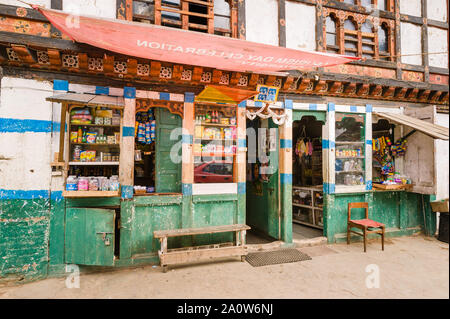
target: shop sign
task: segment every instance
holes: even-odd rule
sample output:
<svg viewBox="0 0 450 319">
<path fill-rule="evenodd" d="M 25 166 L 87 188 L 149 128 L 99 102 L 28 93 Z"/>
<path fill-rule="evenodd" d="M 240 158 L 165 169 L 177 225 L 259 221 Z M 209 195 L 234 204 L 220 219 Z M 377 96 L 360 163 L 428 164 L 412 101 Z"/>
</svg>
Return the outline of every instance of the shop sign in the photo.
<svg viewBox="0 0 450 319">
<path fill-rule="evenodd" d="M 278 87 L 269 86 L 263 85 L 258 85 L 257 87 L 258 95 L 255 96 L 255 101 L 261 102 L 272 103 L 276 102 L 278 97 L 279 89 Z"/>
</svg>

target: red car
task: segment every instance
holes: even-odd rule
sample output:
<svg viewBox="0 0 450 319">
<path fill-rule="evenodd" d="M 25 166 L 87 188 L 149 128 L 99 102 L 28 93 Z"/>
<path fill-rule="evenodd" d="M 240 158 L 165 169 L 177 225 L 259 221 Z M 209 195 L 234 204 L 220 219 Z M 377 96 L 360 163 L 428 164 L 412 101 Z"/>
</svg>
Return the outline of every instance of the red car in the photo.
<svg viewBox="0 0 450 319">
<path fill-rule="evenodd" d="M 233 164 L 223 161 L 213 161 L 209 162 L 203 163 L 194 168 L 194 183 L 228 183 L 233 181 Z"/>
</svg>

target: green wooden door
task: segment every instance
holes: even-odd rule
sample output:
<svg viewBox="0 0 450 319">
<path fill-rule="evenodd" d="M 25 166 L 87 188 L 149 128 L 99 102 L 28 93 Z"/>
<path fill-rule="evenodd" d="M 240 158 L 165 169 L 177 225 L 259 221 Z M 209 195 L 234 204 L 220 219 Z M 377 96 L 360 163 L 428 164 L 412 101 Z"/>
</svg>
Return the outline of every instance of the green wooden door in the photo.
<svg viewBox="0 0 450 319">
<path fill-rule="evenodd" d="M 73 264 L 107 266 L 113 266 L 114 262 L 114 231 L 115 211 L 107 209 L 81 208 L 68 208 L 66 211 L 65 250 L 65 262 Z"/>
<path fill-rule="evenodd" d="M 177 193 L 181 193 L 181 169 L 182 165 L 181 160 L 181 141 L 182 137 L 181 133 L 182 121 L 180 116 L 170 113 L 167 109 L 161 108 L 156 108 L 156 164 L 155 162 L 156 168 L 156 192 L 161 193 L 168 193 L 172 192 Z M 175 161 L 170 154 L 172 150 L 178 155 L 178 161 Z M 171 134 L 173 130 L 178 128 L 180 132 L 174 132 L 173 139 L 171 139 Z"/>
</svg>

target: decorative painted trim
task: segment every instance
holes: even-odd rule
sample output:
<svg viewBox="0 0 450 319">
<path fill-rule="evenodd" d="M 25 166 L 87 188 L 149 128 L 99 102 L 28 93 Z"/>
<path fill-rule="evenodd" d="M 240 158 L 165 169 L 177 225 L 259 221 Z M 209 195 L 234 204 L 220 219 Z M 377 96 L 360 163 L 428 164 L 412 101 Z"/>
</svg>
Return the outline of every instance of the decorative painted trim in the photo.
<svg viewBox="0 0 450 319">
<path fill-rule="evenodd" d="M 65 80 L 54 80 L 53 83 L 53 90 L 58 91 L 65 91 L 67 92 L 69 88 L 69 82 Z"/>
<path fill-rule="evenodd" d="M 191 92 L 185 92 L 184 98 L 184 102 L 189 103 L 194 103 L 195 98 L 195 94 Z"/>
<path fill-rule="evenodd" d="M 335 148 L 335 141 L 331 141 L 326 139 L 323 139 L 322 142 L 322 148 L 324 149 L 328 149 Z"/>
<path fill-rule="evenodd" d="M 370 181 L 366 181 L 366 190 L 372 190 L 373 187 L 371 179 Z"/>
<path fill-rule="evenodd" d="M 328 103 L 328 111 L 330 112 L 335 111 L 335 104 L 333 103 Z"/>
<path fill-rule="evenodd" d="M 132 87 L 124 87 L 123 96 L 125 98 L 135 99 L 136 97 L 136 88 Z"/>
<path fill-rule="evenodd" d="M 121 188 L 121 198 L 124 199 L 129 199 L 133 198 L 133 186 L 127 185 L 122 185 Z"/>
<path fill-rule="evenodd" d="M 246 194 L 246 182 L 239 182 L 238 185 L 238 194 Z"/>
<path fill-rule="evenodd" d="M 357 107 L 355 106 L 350 106 L 350 112 L 357 112 Z"/>
<path fill-rule="evenodd" d="M 182 144 L 193 144 L 193 135 L 189 134 L 183 134 L 182 137 Z"/>
<path fill-rule="evenodd" d="M 64 198 L 62 194 L 64 192 L 60 191 L 50 191 L 50 199 L 56 201 L 60 201 L 64 199 Z"/>
<path fill-rule="evenodd" d="M 184 183 L 182 185 L 182 191 L 183 195 L 190 196 L 192 196 L 193 192 L 193 189 L 192 184 L 188 184 Z"/>
<path fill-rule="evenodd" d="M 122 131 L 122 136 L 125 137 L 134 137 L 135 135 L 135 127 L 125 126 L 123 126 Z"/>
<path fill-rule="evenodd" d="M 292 139 L 280 139 L 280 148 L 283 149 L 288 149 L 292 148 L 293 142 L 292 144 Z"/>
<path fill-rule="evenodd" d="M 293 103 L 293 110 L 300 110 L 311 111 L 314 106 L 316 107 L 315 111 L 327 111 L 328 109 L 326 104 L 317 104 L 299 103 Z"/>
<path fill-rule="evenodd" d="M 238 148 L 245 148 L 247 144 L 247 143 L 246 139 L 238 139 Z"/>
<path fill-rule="evenodd" d="M 95 93 L 95 94 L 100 95 L 109 95 L 109 87 L 96 86 Z"/>
<path fill-rule="evenodd" d="M 311 110 L 316 111 L 317 109 L 317 104 L 309 104 L 309 110 Z"/>
<path fill-rule="evenodd" d="M 30 132 L 37 133 L 41 133 L 60 132 L 60 122 L 55 122 L 43 120 L 23 119 L 0 118 L 0 133 L 23 133 Z"/>
<path fill-rule="evenodd" d="M 172 100 L 170 98 L 170 93 L 162 92 L 160 92 L 159 95 L 159 100 L 168 101 Z"/>
<path fill-rule="evenodd" d="M 239 106 L 237 107 L 242 108 L 246 108 L 247 104 L 247 101 L 243 101 L 237 105 Z"/>
<path fill-rule="evenodd" d="M 370 104 L 366 104 L 366 112 L 369 113 L 373 112 L 373 106 Z"/>
<path fill-rule="evenodd" d="M 280 183 L 283 184 L 292 184 L 293 176 L 292 174 L 288 173 L 280 173 Z"/>
<path fill-rule="evenodd" d="M 323 192 L 327 194 L 331 194 L 335 193 L 336 189 L 336 188 L 335 184 L 329 183 L 323 183 Z"/>
<path fill-rule="evenodd" d="M 14 190 L 0 189 L 0 199 L 19 199 L 23 200 L 32 199 L 46 199 L 50 198 L 50 191 L 48 190 Z"/>
<path fill-rule="evenodd" d="M 285 100 L 284 103 L 284 108 L 287 109 L 293 109 L 293 105 L 294 105 L 292 100 Z"/>
<path fill-rule="evenodd" d="M 366 145 L 372 145 L 372 140 L 366 140 Z"/>
</svg>

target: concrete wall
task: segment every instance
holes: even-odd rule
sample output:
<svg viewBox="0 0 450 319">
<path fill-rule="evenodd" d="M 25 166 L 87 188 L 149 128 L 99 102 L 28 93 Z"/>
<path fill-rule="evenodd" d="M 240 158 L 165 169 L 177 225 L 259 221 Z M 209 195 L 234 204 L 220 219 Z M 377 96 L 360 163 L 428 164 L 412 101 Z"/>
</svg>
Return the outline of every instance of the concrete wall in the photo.
<svg viewBox="0 0 450 319">
<path fill-rule="evenodd" d="M 286 45 L 288 48 L 315 51 L 316 47 L 316 33 L 315 29 L 316 25 L 316 21 L 315 6 L 307 5 L 291 1 L 286 1 Z"/>
<path fill-rule="evenodd" d="M 403 23 L 402 21 L 401 26 L 401 55 L 405 55 L 416 54 L 412 56 L 401 56 L 401 62 L 407 64 L 422 65 L 422 45 L 421 26 L 409 23 Z"/>
<path fill-rule="evenodd" d="M 436 143 L 436 155 L 437 161 L 436 165 L 437 183 L 437 190 L 436 199 L 438 200 L 442 199 L 449 198 L 449 141 L 437 140 Z M 442 114 L 438 113 L 436 117 L 435 123 L 448 128 L 449 126 L 449 118 L 448 114 Z"/>
<path fill-rule="evenodd" d="M 110 0 L 79 0 L 75 1 L 71 0 L 63 0 L 63 11 L 69 12 L 75 14 L 87 15 L 108 18 L 116 18 L 116 1 Z"/>
<path fill-rule="evenodd" d="M 447 43 L 448 35 L 448 31 L 446 30 L 433 27 L 428 27 L 428 48 L 430 53 L 448 52 L 448 41 Z M 448 53 L 444 54 L 429 54 L 429 65 L 435 67 L 448 68 Z"/>
<path fill-rule="evenodd" d="M 448 11 L 447 0 L 427 0 L 427 18 L 444 22 L 448 22 L 448 18 L 447 11 Z"/>
<path fill-rule="evenodd" d="M 415 16 L 422 16 L 421 4 L 421 0 L 400 0 L 400 13 Z"/>
<path fill-rule="evenodd" d="M 277 0 L 245 0 L 246 24 L 246 40 L 278 46 L 279 42 L 278 37 L 278 4 Z"/>
</svg>

